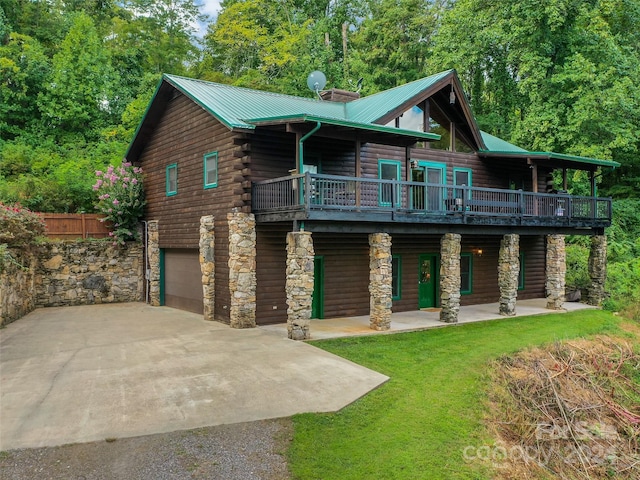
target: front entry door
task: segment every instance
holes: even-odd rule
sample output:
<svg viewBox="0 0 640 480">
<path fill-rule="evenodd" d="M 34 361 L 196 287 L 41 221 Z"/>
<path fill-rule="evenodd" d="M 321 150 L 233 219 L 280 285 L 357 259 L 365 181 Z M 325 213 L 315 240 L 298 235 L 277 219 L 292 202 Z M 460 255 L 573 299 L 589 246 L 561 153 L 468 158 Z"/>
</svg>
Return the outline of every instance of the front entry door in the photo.
<svg viewBox="0 0 640 480">
<path fill-rule="evenodd" d="M 438 276 L 438 255 L 434 254 L 422 254 L 419 258 L 419 308 L 428 308 L 437 306 Z"/>
<path fill-rule="evenodd" d="M 314 259 L 314 288 L 312 300 L 312 309 L 311 318 L 316 319 L 320 319 L 324 318 L 324 256 L 316 256 Z"/>
</svg>

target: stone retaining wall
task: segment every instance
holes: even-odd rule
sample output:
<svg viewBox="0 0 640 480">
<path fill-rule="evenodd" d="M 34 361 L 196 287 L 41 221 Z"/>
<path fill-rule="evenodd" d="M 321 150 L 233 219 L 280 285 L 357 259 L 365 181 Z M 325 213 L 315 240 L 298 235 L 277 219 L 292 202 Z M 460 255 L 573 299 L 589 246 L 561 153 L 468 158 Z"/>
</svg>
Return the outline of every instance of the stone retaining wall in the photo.
<svg viewBox="0 0 640 480">
<path fill-rule="evenodd" d="M 12 322 L 34 310 L 36 301 L 35 290 L 35 270 L 36 258 L 34 254 L 29 254 L 16 250 L 8 250 L 14 261 L 0 259 L 0 325 L 5 325 Z"/>
<path fill-rule="evenodd" d="M 142 301 L 144 275 L 142 245 L 130 242 L 123 247 L 116 247 L 109 242 L 94 240 L 88 241 L 49 243 L 39 246 L 37 267 L 35 269 L 36 307 L 83 305 L 91 304 Z"/>
<path fill-rule="evenodd" d="M 114 247 L 111 242 L 96 240 L 81 240 L 73 242 L 55 242 L 40 244 L 28 253 L 18 250 L 11 250 L 12 255 L 22 267 L 6 260 L 0 270 L 0 325 L 14 321 L 38 307 L 65 306 L 123 302 L 142 301 L 144 288 L 144 273 L 143 248 L 141 244 L 131 242 L 122 247 Z"/>
</svg>

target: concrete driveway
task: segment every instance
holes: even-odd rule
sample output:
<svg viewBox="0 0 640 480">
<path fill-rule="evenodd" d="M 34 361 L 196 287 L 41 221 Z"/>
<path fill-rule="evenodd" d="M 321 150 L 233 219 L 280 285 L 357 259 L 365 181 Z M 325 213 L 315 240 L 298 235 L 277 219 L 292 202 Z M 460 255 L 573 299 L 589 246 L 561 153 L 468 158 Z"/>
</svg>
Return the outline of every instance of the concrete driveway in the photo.
<svg viewBox="0 0 640 480">
<path fill-rule="evenodd" d="M 265 329 L 235 330 L 216 322 L 207 322 L 199 315 L 168 308 L 134 303 L 39 309 L 0 330 L 0 450 L 48 446 L 151 434 L 207 426 L 282 417 L 304 412 L 322 412 L 339 410 L 386 381 L 388 377 L 301 342 L 292 341 Z"/>
</svg>

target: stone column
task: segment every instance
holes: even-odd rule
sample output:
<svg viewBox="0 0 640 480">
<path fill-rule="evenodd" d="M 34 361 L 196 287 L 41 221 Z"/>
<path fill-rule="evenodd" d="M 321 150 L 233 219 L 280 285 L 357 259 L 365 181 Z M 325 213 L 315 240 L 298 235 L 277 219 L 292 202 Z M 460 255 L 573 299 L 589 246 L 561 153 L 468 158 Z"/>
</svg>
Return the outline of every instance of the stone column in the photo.
<svg viewBox="0 0 640 480">
<path fill-rule="evenodd" d="M 547 299 L 547 309 L 559 310 L 563 309 L 563 305 L 565 298 L 566 253 L 564 235 L 556 235 L 547 235 L 546 268 L 546 283 L 545 283 Z"/>
<path fill-rule="evenodd" d="M 507 316 L 514 316 L 516 313 L 516 304 L 518 283 L 520 266 L 519 257 L 519 235 L 515 234 L 508 234 L 503 236 L 500 247 L 498 263 L 498 282 L 500 294 L 499 307 L 499 314 Z"/>
<path fill-rule="evenodd" d="M 392 269 L 391 236 L 386 233 L 374 233 L 369 235 L 370 255 L 370 280 L 369 284 L 370 300 L 370 329 L 381 331 L 390 330 L 392 302 Z"/>
<path fill-rule="evenodd" d="M 149 221 L 147 224 L 147 254 L 149 274 L 149 303 L 153 306 L 160 306 L 160 257 L 159 238 L 158 221 Z"/>
<path fill-rule="evenodd" d="M 248 328 L 256 326 L 256 242 L 255 219 L 253 214 L 239 212 L 227 213 L 229 229 L 229 258 L 228 262 L 229 270 L 230 306 L 230 327 L 235 328 Z"/>
<path fill-rule="evenodd" d="M 214 249 L 215 245 L 214 216 L 203 216 L 200 220 L 199 258 L 202 277 L 204 320 L 214 320 L 215 282 L 215 270 Z"/>
<path fill-rule="evenodd" d="M 440 270 L 440 302 L 441 306 L 440 317 L 440 321 L 450 323 L 456 323 L 458 320 L 458 316 L 460 305 L 460 264 L 461 242 L 461 234 L 446 233 L 441 239 Z"/>
<path fill-rule="evenodd" d="M 287 264 L 286 273 L 287 319 L 288 338 L 295 340 L 302 340 L 310 338 L 310 332 L 309 328 L 312 310 L 312 299 L 314 288 L 314 252 L 313 241 L 311 232 L 299 231 L 301 232 L 288 232 L 287 237 Z"/>
<path fill-rule="evenodd" d="M 604 299 L 605 293 L 606 270 L 607 264 L 607 240 L 605 235 L 596 235 L 591 238 L 591 244 L 588 268 L 591 283 L 587 290 L 587 303 L 596 306 L 600 305 Z"/>
</svg>

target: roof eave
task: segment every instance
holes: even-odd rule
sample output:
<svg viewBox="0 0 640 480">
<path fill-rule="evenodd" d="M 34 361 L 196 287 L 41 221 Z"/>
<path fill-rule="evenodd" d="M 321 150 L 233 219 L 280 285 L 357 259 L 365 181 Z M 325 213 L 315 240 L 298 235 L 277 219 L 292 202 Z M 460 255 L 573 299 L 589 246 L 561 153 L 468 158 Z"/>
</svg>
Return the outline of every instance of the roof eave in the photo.
<svg viewBox="0 0 640 480">
<path fill-rule="evenodd" d="M 275 125 L 285 123 L 294 123 L 317 122 L 324 123 L 330 125 L 351 128 L 355 130 L 363 130 L 395 135 L 400 137 L 413 138 L 419 141 L 436 141 L 440 139 L 440 135 L 432 133 L 407 130 L 375 124 L 367 124 L 323 117 L 305 114 L 301 114 L 284 116 L 249 119 L 242 119 L 251 125 L 260 126 Z"/>
<path fill-rule="evenodd" d="M 529 152 L 495 151 L 482 150 L 478 152 L 479 156 L 485 157 L 520 158 L 525 159 L 534 157 L 549 160 L 553 159 L 576 163 L 588 164 L 589 165 L 613 168 L 617 168 L 621 165 L 619 162 L 608 160 L 595 159 L 586 157 L 575 156 L 550 152 Z"/>
</svg>

